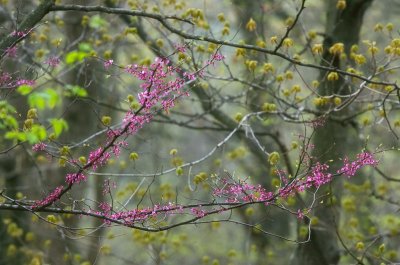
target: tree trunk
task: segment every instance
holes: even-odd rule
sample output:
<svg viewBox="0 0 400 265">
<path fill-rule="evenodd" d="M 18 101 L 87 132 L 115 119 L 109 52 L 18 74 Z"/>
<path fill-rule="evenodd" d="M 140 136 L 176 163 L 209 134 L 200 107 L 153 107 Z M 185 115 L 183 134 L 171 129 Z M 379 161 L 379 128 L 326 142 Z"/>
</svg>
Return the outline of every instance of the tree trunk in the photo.
<svg viewBox="0 0 400 265">
<path fill-rule="evenodd" d="M 324 206 L 320 205 L 316 208 L 314 214 L 320 220 L 321 226 L 317 229 L 311 229 L 311 237 L 309 242 L 298 246 L 294 258 L 295 263 L 301 265 L 327 265 L 338 264 L 341 256 L 336 233 L 337 226 L 339 219 L 338 203 L 333 202 L 333 195 L 336 201 L 340 203 L 342 182 L 339 178 L 334 181 L 333 186 L 322 189 L 318 192 L 329 194 L 329 197 L 325 201 Z M 351 45 L 359 43 L 359 36 L 364 15 L 366 11 L 371 4 L 373 0 L 347 0 L 347 7 L 343 10 L 336 9 L 336 1 L 332 0 L 326 2 L 327 6 L 327 15 L 324 48 L 325 51 L 321 65 L 327 65 L 327 62 L 332 62 L 333 66 L 338 67 L 343 67 L 340 62 L 340 58 L 333 58 L 328 51 L 329 47 L 335 43 L 342 42 L 345 47 L 345 51 L 348 55 Z M 349 124 L 340 124 L 333 121 L 328 117 L 326 123 L 323 127 L 317 129 L 313 140 L 315 147 L 313 154 L 319 161 L 323 161 L 333 160 L 330 166 L 333 172 L 340 167 L 341 161 L 338 159 L 346 156 L 350 156 L 361 149 L 361 143 L 354 139 L 359 139 Z M 323 80 L 321 84 L 319 91 L 321 95 L 327 95 L 345 93 L 349 92 L 350 88 L 343 89 L 343 81 L 331 82 Z M 342 116 L 349 110 L 345 110 L 331 114 L 331 116 Z M 321 74 L 321 79 L 327 74 L 324 70 Z M 330 188 L 335 194 L 330 194 Z"/>
</svg>

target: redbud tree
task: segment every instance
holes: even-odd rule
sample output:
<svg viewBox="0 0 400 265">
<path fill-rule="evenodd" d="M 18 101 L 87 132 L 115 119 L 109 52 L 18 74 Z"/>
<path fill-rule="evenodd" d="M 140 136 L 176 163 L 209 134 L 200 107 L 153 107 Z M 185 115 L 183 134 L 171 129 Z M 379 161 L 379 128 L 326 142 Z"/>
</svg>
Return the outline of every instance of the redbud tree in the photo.
<svg viewBox="0 0 400 265">
<path fill-rule="evenodd" d="M 3 0 L 1 7 L 0 75 L 1 93 L 0 105 L 1 155 L 0 206 L 1 264 L 173 264 L 179 261 L 186 264 L 392 264 L 398 261 L 400 220 L 397 216 L 398 200 L 395 190 L 400 179 L 397 168 L 400 89 L 397 80 L 400 39 L 397 26 L 390 21 L 394 16 L 393 7 L 372 0 L 292 1 L 177 1 L 173 0 L 103 1 L 9 1 Z"/>
</svg>

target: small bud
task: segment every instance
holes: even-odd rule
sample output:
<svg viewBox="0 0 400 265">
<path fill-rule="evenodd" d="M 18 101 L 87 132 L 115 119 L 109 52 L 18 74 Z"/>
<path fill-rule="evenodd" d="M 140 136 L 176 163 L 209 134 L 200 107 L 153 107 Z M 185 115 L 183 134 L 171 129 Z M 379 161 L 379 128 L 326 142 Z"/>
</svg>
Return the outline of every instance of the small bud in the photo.
<svg viewBox="0 0 400 265">
<path fill-rule="evenodd" d="M 230 34 L 230 29 L 228 27 L 224 27 L 222 30 L 222 35 L 225 36 Z"/>
<path fill-rule="evenodd" d="M 169 154 L 173 156 L 177 154 L 178 152 L 178 150 L 176 149 L 171 149 L 169 153 Z"/>
<path fill-rule="evenodd" d="M 139 156 L 136 152 L 132 152 L 131 154 L 130 152 L 129 158 L 134 161 L 138 159 L 139 157 Z"/>
<path fill-rule="evenodd" d="M 379 253 L 383 253 L 385 250 L 385 244 L 381 244 L 378 249 Z"/>
<path fill-rule="evenodd" d="M 275 104 L 273 103 L 264 103 L 262 107 L 262 110 L 268 112 L 272 112 L 276 110 L 277 108 Z"/>
<path fill-rule="evenodd" d="M 243 114 L 239 112 L 237 114 L 236 112 L 234 119 L 238 122 L 240 122 L 243 118 Z"/>
<path fill-rule="evenodd" d="M 335 105 L 336 106 L 337 106 L 341 105 L 342 101 L 340 97 L 334 97 L 333 101 Z"/>
<path fill-rule="evenodd" d="M 314 31 L 309 31 L 308 33 L 308 37 L 311 39 L 315 39 L 317 37 L 317 33 Z"/>
<path fill-rule="evenodd" d="M 320 84 L 319 81 L 315 80 L 313 80 L 312 83 L 313 88 L 317 88 L 319 85 Z"/>
<path fill-rule="evenodd" d="M 293 46 L 294 44 L 293 40 L 290 38 L 285 38 L 282 43 L 283 46 L 288 48 Z"/>
<path fill-rule="evenodd" d="M 270 153 L 268 157 L 268 161 L 272 167 L 273 166 L 276 165 L 279 161 L 280 160 L 280 156 L 278 152 L 274 151 L 275 152 Z"/>
<path fill-rule="evenodd" d="M 24 130 L 29 130 L 31 129 L 33 124 L 34 124 L 34 120 L 32 119 L 26 119 L 24 122 Z"/>
<path fill-rule="evenodd" d="M 365 246 L 363 242 L 357 242 L 356 245 L 356 249 L 359 250 L 363 250 Z"/>
<path fill-rule="evenodd" d="M 314 46 L 312 48 L 312 53 L 315 54 L 322 54 L 323 50 L 323 45 L 321 44 L 314 44 Z"/>
<path fill-rule="evenodd" d="M 286 80 L 292 80 L 293 78 L 293 72 L 288 70 L 288 71 L 285 72 L 285 76 Z"/>
<path fill-rule="evenodd" d="M 179 176 L 183 175 L 183 171 L 182 167 L 177 167 L 176 172 L 177 175 Z"/>
<path fill-rule="evenodd" d="M 27 114 L 27 118 L 30 119 L 37 119 L 37 110 L 36 108 L 32 108 L 28 110 Z"/>
<path fill-rule="evenodd" d="M 112 120 L 110 116 L 103 116 L 101 119 L 102 123 L 106 126 L 109 126 L 111 124 L 111 120 Z"/>
<path fill-rule="evenodd" d="M 246 25 L 246 29 L 251 32 L 255 30 L 257 25 L 256 26 L 256 22 L 252 19 L 254 18 L 250 18 L 250 19 Z"/>
<path fill-rule="evenodd" d="M 393 31 L 394 26 L 393 25 L 392 23 L 388 23 L 386 26 L 386 28 L 389 32 Z"/>
<path fill-rule="evenodd" d="M 257 65 L 258 62 L 254 60 L 247 60 L 245 63 L 248 69 L 248 70 L 253 71 L 256 69 Z"/>
<path fill-rule="evenodd" d="M 267 73 L 272 72 L 274 71 L 274 67 L 273 67 L 272 63 L 264 63 L 263 68 L 263 72 Z"/>
<path fill-rule="evenodd" d="M 164 46 L 164 41 L 161 39 L 157 39 L 156 41 L 156 45 L 161 48 Z"/>
<path fill-rule="evenodd" d="M 261 48 L 266 48 L 266 43 L 262 40 L 257 40 L 256 43 L 257 46 Z"/>
<path fill-rule="evenodd" d="M 53 215 L 48 215 L 46 219 L 48 222 L 52 223 L 56 223 L 57 222 L 57 218 Z"/>
<path fill-rule="evenodd" d="M 344 44 L 342 43 L 337 43 L 333 44 L 329 49 L 329 52 L 332 54 L 339 55 L 344 52 Z"/>
<path fill-rule="evenodd" d="M 245 210 L 245 214 L 248 216 L 250 216 L 254 215 L 254 213 L 255 211 L 253 207 L 249 207 Z"/>
<path fill-rule="evenodd" d="M 217 16 L 217 17 L 220 22 L 224 22 L 225 20 L 225 18 L 224 13 L 219 13 Z"/>
<path fill-rule="evenodd" d="M 327 77 L 327 80 L 330 81 L 337 81 L 339 78 L 339 76 L 337 72 L 330 72 Z"/>
<path fill-rule="evenodd" d="M 60 157 L 58 162 L 60 167 L 65 167 L 67 161 L 67 157 L 66 156 L 62 156 Z"/>
<path fill-rule="evenodd" d="M 340 10 L 344 10 L 346 8 L 346 4 L 347 5 L 345 0 L 338 0 L 336 6 L 337 9 Z"/>
<path fill-rule="evenodd" d="M 60 148 L 59 151 L 60 155 L 65 156 L 69 154 L 70 152 L 70 148 L 68 146 L 64 146 Z"/>
<path fill-rule="evenodd" d="M 84 156 L 80 156 L 78 160 L 79 160 L 81 164 L 85 165 L 87 161 L 86 157 Z"/>
<path fill-rule="evenodd" d="M 246 50 L 242 48 L 237 48 L 236 51 L 236 55 L 237 57 L 244 56 L 246 52 Z"/>
</svg>

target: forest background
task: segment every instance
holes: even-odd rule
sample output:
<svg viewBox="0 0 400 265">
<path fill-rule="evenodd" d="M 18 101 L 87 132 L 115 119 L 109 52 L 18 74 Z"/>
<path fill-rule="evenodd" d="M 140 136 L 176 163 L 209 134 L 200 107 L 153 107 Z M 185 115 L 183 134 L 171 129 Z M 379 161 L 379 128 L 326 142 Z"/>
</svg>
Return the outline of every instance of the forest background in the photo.
<svg viewBox="0 0 400 265">
<path fill-rule="evenodd" d="M 299 264 L 394 264 L 399 262 L 400 240 L 398 151 L 400 126 L 398 73 L 400 50 L 398 14 L 400 5 L 397 1 L 347 0 L 266 0 L 198 1 L 152 0 L 61 1 L 1 0 L 0 13 L 0 236 L 0 264 L 80 264 Z"/>
</svg>

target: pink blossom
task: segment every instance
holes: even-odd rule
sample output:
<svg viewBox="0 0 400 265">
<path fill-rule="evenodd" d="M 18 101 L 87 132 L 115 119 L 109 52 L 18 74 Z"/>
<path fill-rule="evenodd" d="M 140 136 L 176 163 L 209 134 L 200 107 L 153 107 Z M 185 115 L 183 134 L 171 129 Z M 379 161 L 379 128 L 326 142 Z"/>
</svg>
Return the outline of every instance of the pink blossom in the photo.
<svg viewBox="0 0 400 265">
<path fill-rule="evenodd" d="M 91 164 L 94 171 L 95 170 L 96 170 L 99 165 L 104 165 L 108 160 L 111 156 L 109 152 L 106 151 L 101 147 L 96 150 L 91 152 L 90 151 L 89 157 L 88 164 Z"/>
<path fill-rule="evenodd" d="M 70 173 L 66 175 L 66 183 L 71 184 L 73 184 L 78 183 L 78 185 L 81 181 L 85 181 L 87 180 L 86 176 L 81 173 L 74 173 L 72 174 Z"/>
<path fill-rule="evenodd" d="M 185 45 L 177 44 L 176 43 L 175 48 L 178 52 L 180 52 L 184 53 L 186 50 L 186 46 Z"/>
<path fill-rule="evenodd" d="M 99 205 L 99 207 L 102 211 L 106 213 L 110 212 L 112 208 L 110 204 L 106 202 L 101 202 Z"/>
<path fill-rule="evenodd" d="M 207 213 L 206 211 L 200 208 L 201 206 L 200 204 L 199 207 L 195 208 L 191 208 L 191 213 L 195 215 L 195 216 L 200 218 L 204 217 Z"/>
<path fill-rule="evenodd" d="M 110 193 L 112 188 L 114 189 L 116 188 L 116 184 L 115 182 L 111 182 L 110 179 L 106 179 L 105 181 L 104 179 L 103 188 L 103 192 L 102 190 L 103 195 L 106 195 Z"/>
<path fill-rule="evenodd" d="M 124 70 L 144 82 L 140 86 L 143 91 L 138 94 L 138 101 L 143 106 L 145 111 L 148 112 L 155 106 L 162 106 L 164 110 L 168 112 L 169 109 L 174 106 L 173 101 L 175 101 L 181 96 L 188 96 L 187 92 L 182 91 L 185 81 L 184 79 L 176 76 L 177 74 L 181 72 L 179 68 L 169 65 L 169 60 L 162 58 L 155 58 L 154 62 L 150 66 L 130 65 Z M 196 75 L 195 73 L 183 73 L 184 77 L 190 80 L 194 80 Z"/>
<path fill-rule="evenodd" d="M 318 162 L 317 162 L 315 166 L 313 166 L 310 174 L 306 177 L 306 181 L 305 183 L 306 187 L 310 187 L 311 185 L 317 188 L 321 186 L 322 185 L 329 183 L 332 179 L 332 174 L 327 172 L 328 168 L 330 167 L 326 164 L 322 164 Z"/>
<path fill-rule="evenodd" d="M 215 53 L 214 55 L 213 53 L 212 60 L 219 61 L 223 60 L 225 58 L 222 54 L 218 53 Z"/>
<path fill-rule="evenodd" d="M 12 78 L 10 74 L 6 72 L 2 72 L 4 73 L 1 73 L 0 78 L 0 84 L 4 84 L 9 82 L 9 80 L 10 82 Z"/>
<path fill-rule="evenodd" d="M 340 174 L 344 174 L 348 177 L 350 177 L 354 176 L 357 171 L 361 168 L 367 165 L 370 165 L 375 167 L 380 162 L 374 158 L 373 154 L 372 154 L 368 152 L 364 152 L 357 155 L 357 160 L 356 160 L 350 163 L 347 157 L 344 160 L 344 166 L 336 172 Z"/>
<path fill-rule="evenodd" d="M 33 80 L 31 80 L 21 79 L 17 81 L 16 84 L 18 86 L 23 85 L 27 85 L 31 86 L 35 85 L 35 81 Z"/>
<path fill-rule="evenodd" d="M 35 202 L 33 206 L 31 207 L 34 209 L 44 206 L 49 205 L 53 203 L 59 199 L 63 190 L 63 186 L 59 186 L 53 190 L 50 194 L 43 199 Z"/>
<path fill-rule="evenodd" d="M 7 56 L 11 58 L 15 58 L 17 55 L 17 47 L 15 46 L 11 47 L 8 47 L 5 52 L 6 52 Z"/>
<path fill-rule="evenodd" d="M 126 112 L 125 118 L 124 118 L 122 123 L 124 128 L 127 127 L 127 134 L 133 134 L 135 133 L 145 125 L 143 124 L 149 123 L 152 117 L 153 116 L 149 114 L 145 115 L 136 115 L 132 112 L 131 111 L 127 113 Z"/>
<path fill-rule="evenodd" d="M 55 56 L 50 56 L 44 63 L 49 65 L 50 66 L 55 67 L 59 65 L 60 63 L 60 58 Z"/>
<path fill-rule="evenodd" d="M 104 68 L 107 69 L 113 64 L 113 60 L 111 58 L 110 60 L 106 60 L 103 65 L 104 65 Z"/>
<path fill-rule="evenodd" d="M 16 31 L 15 30 L 10 34 L 13 36 L 20 37 L 24 37 L 29 33 L 21 31 Z"/>
<path fill-rule="evenodd" d="M 326 122 L 326 118 L 322 116 L 317 118 L 316 119 L 311 121 L 311 126 L 312 128 L 316 128 L 323 127 L 324 126 Z"/>
<path fill-rule="evenodd" d="M 44 151 L 46 147 L 46 144 L 42 143 L 44 142 L 39 142 L 41 143 L 38 143 L 34 145 L 33 144 L 32 150 L 35 152 Z"/>
<path fill-rule="evenodd" d="M 299 219 L 303 219 L 305 215 L 304 214 L 302 210 L 298 209 L 297 212 L 297 218 Z"/>
<path fill-rule="evenodd" d="M 258 201 L 267 202 L 273 198 L 273 192 L 268 192 L 260 185 L 253 185 L 248 183 L 244 180 L 240 180 L 237 182 L 227 179 L 222 180 L 223 188 L 216 187 L 213 191 L 213 195 L 217 197 L 224 198 L 226 202 L 232 203 L 243 202 L 249 202 Z"/>
<path fill-rule="evenodd" d="M 113 144 L 112 150 L 113 154 L 117 157 L 120 155 L 121 151 L 121 147 L 125 147 L 129 145 L 128 144 L 126 141 L 119 141 L 121 142 L 117 142 Z"/>
</svg>

